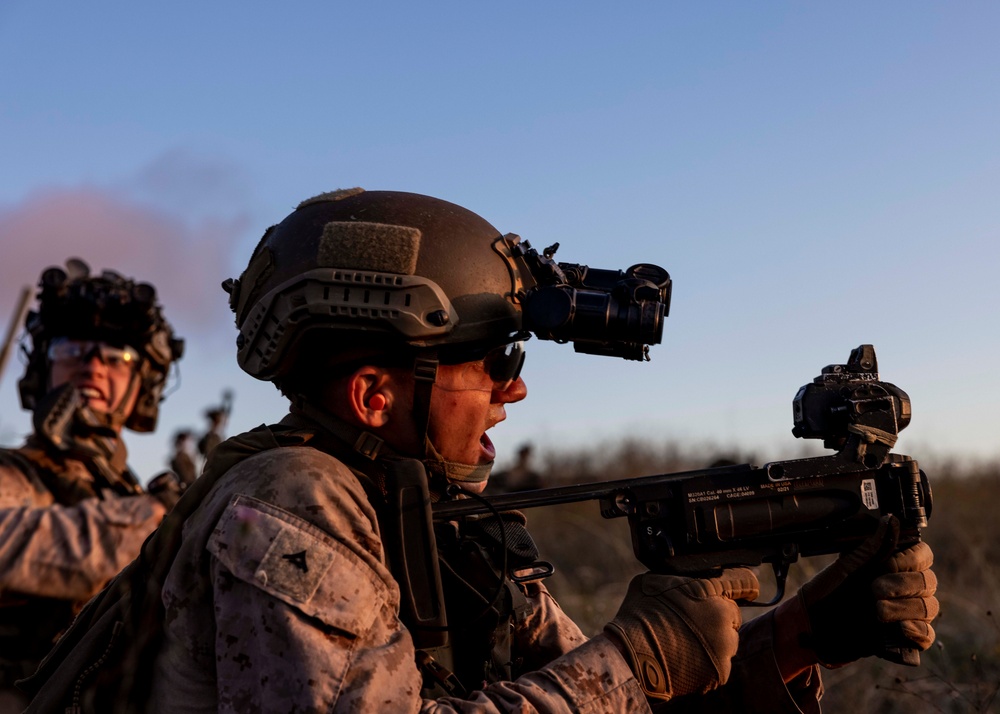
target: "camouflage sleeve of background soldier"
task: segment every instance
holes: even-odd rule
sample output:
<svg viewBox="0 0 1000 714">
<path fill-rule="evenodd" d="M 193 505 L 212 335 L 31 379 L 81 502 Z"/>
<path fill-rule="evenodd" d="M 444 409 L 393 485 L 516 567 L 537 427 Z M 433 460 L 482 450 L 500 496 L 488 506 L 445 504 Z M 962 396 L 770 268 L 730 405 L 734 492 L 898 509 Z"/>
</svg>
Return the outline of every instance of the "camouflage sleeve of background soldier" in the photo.
<svg viewBox="0 0 1000 714">
<path fill-rule="evenodd" d="M 369 711 L 498 713 L 503 712 L 648 712 L 648 706 L 627 664 L 614 645 L 600 635 L 515 681 L 494 683 L 462 699 L 423 700 L 412 638 L 399 621 L 399 590 L 382 560 L 377 521 L 357 480 L 342 464 L 309 448 L 262 454 L 235 467 L 204 508 L 210 510 L 231 482 L 237 485 L 219 516 L 204 519 L 210 561 L 210 613 L 215 628 L 206 628 L 191 609 L 187 578 L 172 570 L 165 585 L 164 600 L 168 608 L 169 640 L 177 644 L 176 661 L 179 665 L 207 650 L 216 679 L 213 705 L 218 712 L 300 711 L 351 712 Z M 195 540 L 201 520 L 189 523 L 188 540 Z M 188 684 L 171 682 L 172 693 Z"/>
<path fill-rule="evenodd" d="M 88 600 L 137 555 L 144 540 L 156 528 L 166 511 L 155 498 L 145 495 L 104 500 L 95 498 L 86 499 L 73 506 L 64 506 L 54 503 L 52 495 L 17 468 L 0 463 L 0 591 L 78 601 Z"/>
</svg>

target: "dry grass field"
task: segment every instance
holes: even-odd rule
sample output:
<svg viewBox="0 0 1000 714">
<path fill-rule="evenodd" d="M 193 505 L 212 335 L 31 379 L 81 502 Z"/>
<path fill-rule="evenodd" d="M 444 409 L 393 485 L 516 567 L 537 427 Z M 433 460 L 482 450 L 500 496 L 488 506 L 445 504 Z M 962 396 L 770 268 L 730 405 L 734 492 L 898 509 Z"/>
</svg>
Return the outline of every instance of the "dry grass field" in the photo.
<svg viewBox="0 0 1000 714">
<path fill-rule="evenodd" d="M 1000 464 L 959 465 L 946 463 L 921 463 L 931 481 L 934 494 L 933 515 L 924 536 L 934 550 L 942 613 L 934 623 L 938 638 L 931 650 L 923 654 L 920 668 L 906 667 L 871 658 L 842 669 L 825 671 L 824 712 L 863 714 L 1000 713 Z M 529 523 L 542 555 L 557 567 L 548 584 L 562 605 L 589 635 L 598 632 L 614 615 L 631 577 L 644 569 L 633 557 L 627 523 L 622 519 L 602 520 L 595 503 L 580 503 L 528 511 Z M 721 458 L 760 463 L 753 455 L 685 452 L 674 445 L 658 447 L 636 442 L 594 449 L 592 453 L 548 454 L 538 469 L 549 485 L 622 478 L 699 468 Z M 827 558 L 803 559 L 793 567 L 788 591 L 827 563 Z M 760 574 L 763 589 L 767 590 L 769 570 Z M 757 614 L 744 610 L 745 618 Z"/>
</svg>

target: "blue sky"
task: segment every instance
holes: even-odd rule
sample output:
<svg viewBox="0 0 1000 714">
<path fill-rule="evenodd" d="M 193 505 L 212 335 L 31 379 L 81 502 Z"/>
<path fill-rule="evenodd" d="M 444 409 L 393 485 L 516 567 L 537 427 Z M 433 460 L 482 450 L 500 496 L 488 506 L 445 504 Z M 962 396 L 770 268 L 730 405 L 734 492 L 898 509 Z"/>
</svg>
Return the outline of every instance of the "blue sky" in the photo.
<svg viewBox="0 0 1000 714">
<path fill-rule="evenodd" d="M 675 295 L 664 338 L 646 365 L 575 354 L 569 347 L 532 341 L 525 372 L 530 394 L 493 433 L 502 461 L 529 438 L 542 450 L 614 440 L 628 433 L 647 439 L 740 445 L 763 461 L 793 451 L 790 402 L 797 388 L 865 341 L 876 344 L 883 376 L 910 393 L 915 415 L 898 448 L 910 454 L 997 456 L 1000 331 L 995 273 L 1000 265 L 999 7 L 992 3 L 622 3 L 178 2 L 163 4 L 4 1 L 0 7 L 0 313 L 5 326 L 21 285 L 34 284 L 41 269 L 73 256 L 156 283 L 169 319 L 189 343 L 179 382 L 164 404 L 159 433 L 130 438 L 133 464 L 144 478 L 161 468 L 173 429 L 202 426 L 201 411 L 229 387 L 237 393 L 232 431 L 280 418 L 284 404 L 270 385 L 256 383 L 235 367 L 232 323 L 219 282 L 240 272 L 261 233 L 309 195 L 347 186 L 422 192 L 459 203 L 540 246 L 560 241 L 559 259 L 605 269 L 652 261 L 671 271 Z M 17 408 L 15 358 L 0 381 L 0 439 L 11 444 L 27 429 L 28 417 Z"/>
</svg>

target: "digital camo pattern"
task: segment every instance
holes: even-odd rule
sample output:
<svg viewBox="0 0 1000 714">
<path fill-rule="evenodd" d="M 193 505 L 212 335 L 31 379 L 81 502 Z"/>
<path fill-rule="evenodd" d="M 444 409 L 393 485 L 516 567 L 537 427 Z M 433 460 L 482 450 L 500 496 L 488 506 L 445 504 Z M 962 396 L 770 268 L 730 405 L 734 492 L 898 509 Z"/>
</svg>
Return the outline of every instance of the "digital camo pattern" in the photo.
<svg viewBox="0 0 1000 714">
<path fill-rule="evenodd" d="M 398 618 L 399 591 L 384 562 L 376 516 L 358 479 L 337 459 L 308 447 L 285 447 L 262 452 L 239 463 L 224 475 L 186 525 L 184 541 L 164 584 L 165 644 L 155 664 L 151 712 L 502 712 L 645 712 L 651 709 L 621 654 L 603 635 L 587 640 L 539 582 L 526 592 L 535 609 L 514 634 L 522 655 L 537 669 L 511 682 L 496 682 L 462 699 L 423 700 L 412 640 Z M 729 684 L 706 695 L 680 698 L 656 709 L 669 712 L 817 712 L 821 687 L 817 670 L 784 686 L 773 661 L 771 619 L 767 615 L 744 625 Z"/>
<path fill-rule="evenodd" d="M 421 700 L 421 681 L 410 636 L 398 619 L 399 590 L 384 563 L 376 516 L 357 478 L 336 459 L 305 446 L 269 450 L 243 461 L 224 476 L 186 526 L 184 543 L 163 587 L 166 643 L 156 662 L 151 711 L 220 712 L 283 711 L 294 712 L 451 711 L 596 712 L 648 711 L 648 706 L 624 660 L 612 644 L 600 636 L 588 642 L 540 584 L 528 594 L 537 608 L 516 636 L 540 668 L 514 682 L 496 683 L 464 699 Z"/>
<path fill-rule="evenodd" d="M 83 602 L 92 596 L 137 555 L 144 540 L 162 520 L 166 509 L 153 497 L 145 494 L 125 497 L 89 498 L 70 505 L 60 504 L 38 479 L 11 465 L 0 463 L 0 593 L 12 593 Z"/>
<path fill-rule="evenodd" d="M 14 682 L 31 674 L 81 606 L 137 556 L 143 542 L 163 518 L 166 509 L 149 495 L 121 497 L 111 494 L 105 499 L 93 496 L 92 477 L 83 462 L 61 459 L 58 474 L 41 473 L 41 467 L 11 456 L 0 450 L 0 714 L 22 710 L 28 702 L 14 688 Z M 44 483 L 58 480 L 62 488 L 50 492 Z"/>
</svg>

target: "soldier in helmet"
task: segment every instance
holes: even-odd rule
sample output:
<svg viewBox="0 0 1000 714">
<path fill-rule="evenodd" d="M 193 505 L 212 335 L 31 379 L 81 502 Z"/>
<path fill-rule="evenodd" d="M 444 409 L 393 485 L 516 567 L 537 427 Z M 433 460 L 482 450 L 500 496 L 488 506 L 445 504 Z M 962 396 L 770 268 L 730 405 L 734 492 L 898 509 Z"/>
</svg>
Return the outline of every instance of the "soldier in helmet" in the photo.
<svg viewBox="0 0 1000 714">
<path fill-rule="evenodd" d="M 108 271 L 94 277 L 80 260 L 70 260 L 66 269 L 51 267 L 41 275 L 38 310 L 27 316 L 26 327 L 31 343 L 26 371 L 19 384 L 22 406 L 32 412 L 34 430 L 21 448 L 0 450 L 0 696 L 13 697 L 13 682 L 31 673 L 82 604 L 136 556 L 143 541 L 161 520 L 166 510 L 160 499 L 146 493 L 126 464 L 126 450 L 120 435 L 123 428 L 144 432 L 153 431 L 169 365 L 181 356 L 182 345 L 161 315 L 154 288 Z"/>
<path fill-rule="evenodd" d="M 249 375 L 274 382 L 290 401 L 290 412 L 281 422 L 230 438 L 214 449 L 203 473 L 115 586 L 88 607 L 30 686 L 40 693 L 29 712 L 76 706 L 78 711 L 236 711 L 636 712 L 651 711 L 781 712 L 818 711 L 819 661 L 837 665 L 867 654 L 855 632 L 868 624 L 850 618 L 879 598 L 896 597 L 883 619 L 905 623 L 917 646 L 926 648 L 932 639 L 933 579 L 928 552 L 900 554 L 874 593 L 850 578 L 891 535 L 888 523 L 872 541 L 819 576 L 805 596 L 743 625 L 736 600 L 758 596 L 754 573 L 737 567 L 709 579 L 642 574 L 631 585 L 619 612 L 602 633 L 588 640 L 548 594 L 524 518 L 516 512 L 438 525 L 433 532 L 440 559 L 403 563 L 427 534 L 405 516 L 411 493 L 473 497 L 485 488 L 495 454 L 488 433 L 528 391 L 520 375 L 526 332 L 517 286 L 530 280 L 513 257 L 517 242 L 465 208 L 423 195 L 354 189 L 315 196 L 265 233 L 239 280 L 226 282 L 238 328 L 238 362 Z M 435 604 L 424 599 L 440 579 L 449 637 L 431 623 Z M 843 612 L 839 629 L 809 631 L 814 612 Z M 103 651 L 106 672 L 99 676 L 84 667 Z M 112 622 L 126 627 L 116 650 Z"/>
</svg>

